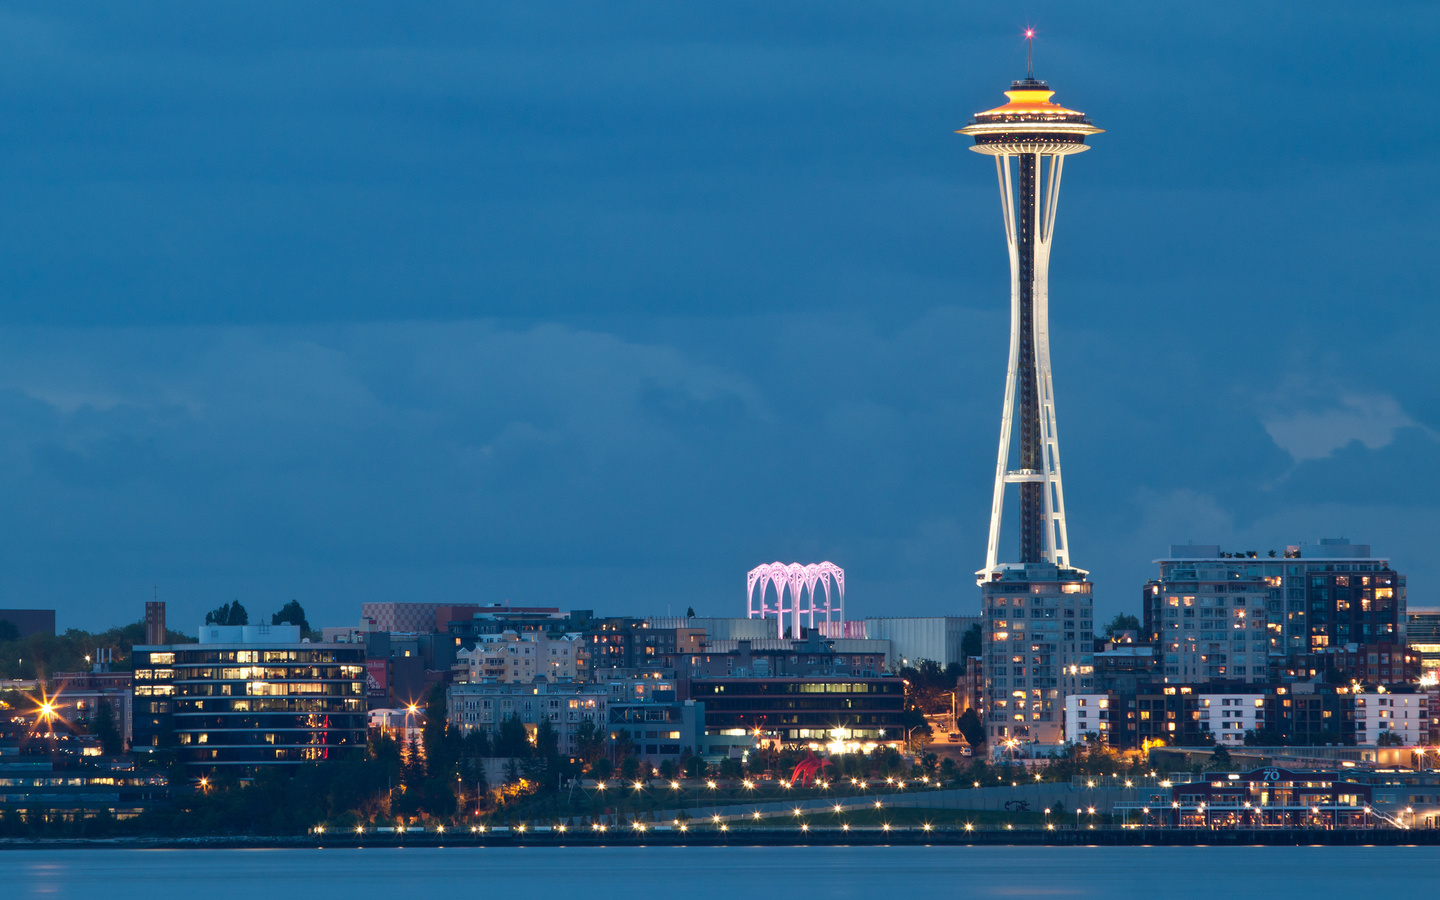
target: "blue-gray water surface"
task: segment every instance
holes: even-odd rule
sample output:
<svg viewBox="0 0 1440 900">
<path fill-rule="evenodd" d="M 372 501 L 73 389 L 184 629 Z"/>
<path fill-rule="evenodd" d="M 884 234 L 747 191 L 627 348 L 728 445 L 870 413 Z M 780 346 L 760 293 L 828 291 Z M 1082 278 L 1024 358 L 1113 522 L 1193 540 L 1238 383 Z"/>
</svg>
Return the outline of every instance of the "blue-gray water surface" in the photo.
<svg viewBox="0 0 1440 900">
<path fill-rule="evenodd" d="M 576 900 L 633 900 L 637 897 L 731 900 L 758 896 L 874 899 L 884 897 L 1141 897 L 1185 900 L 1189 898 L 1297 896 L 1310 900 L 1350 899 L 1357 889 L 1371 889 L 1381 877 L 1387 897 L 1426 896 L 1434 884 L 1440 847 L 1053 848 L 1037 847 L 733 847 L 495 848 L 267 850 L 123 850 L 101 849 L 0 852 L 0 896 L 121 900 L 182 896 L 204 900 L 305 898 L 309 900 L 419 900 L 426 897 L 572 898 Z"/>
</svg>

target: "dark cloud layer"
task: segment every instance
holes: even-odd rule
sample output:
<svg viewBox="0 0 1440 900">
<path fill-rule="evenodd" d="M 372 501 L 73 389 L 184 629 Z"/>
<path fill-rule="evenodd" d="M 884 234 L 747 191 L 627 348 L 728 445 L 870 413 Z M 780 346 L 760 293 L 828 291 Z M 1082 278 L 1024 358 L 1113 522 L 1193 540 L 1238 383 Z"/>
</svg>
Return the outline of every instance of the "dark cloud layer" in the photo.
<svg viewBox="0 0 1440 900">
<path fill-rule="evenodd" d="M 0 18 L 0 490 L 0 605 L 55 604 L 71 626 L 129 619 L 157 584 L 183 619 L 232 596 L 263 608 L 297 596 L 326 621 L 349 621 L 363 599 L 521 600 L 612 609 L 738 611 L 743 570 L 763 560 L 830 558 L 848 568 L 853 614 L 973 609 L 1003 376 L 1006 274 L 992 168 L 951 133 L 1019 73 L 1018 12 L 1006 6 L 807 4 L 296 5 L 12 5 Z M 1102 614 L 1134 605 L 1152 557 L 1187 539 L 1261 551 L 1324 533 L 1369 540 L 1411 574 L 1412 606 L 1430 602 L 1439 572 L 1429 552 L 1440 495 L 1433 258 L 1437 249 L 1429 90 L 1440 21 L 1434 5 L 1124 5 L 1036 7 L 1038 73 L 1108 131 L 1067 168 L 1052 275 L 1057 385 L 1075 560 L 1094 571 Z"/>
</svg>

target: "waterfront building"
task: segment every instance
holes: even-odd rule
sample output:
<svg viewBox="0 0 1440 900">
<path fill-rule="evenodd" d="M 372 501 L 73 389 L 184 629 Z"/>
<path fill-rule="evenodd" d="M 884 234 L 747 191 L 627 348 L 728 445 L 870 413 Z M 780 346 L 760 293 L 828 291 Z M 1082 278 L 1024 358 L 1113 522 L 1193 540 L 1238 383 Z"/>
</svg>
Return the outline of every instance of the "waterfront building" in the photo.
<svg viewBox="0 0 1440 900">
<path fill-rule="evenodd" d="M 1050 350 L 1048 272 L 1062 168 L 1066 157 L 1087 150 L 1086 137 L 1100 132 L 1084 114 L 1052 103 L 1049 85 L 1035 79 L 1032 71 L 1005 91 L 1008 103 L 977 115 L 960 133 L 974 138 L 973 151 L 995 157 L 1011 268 L 1011 323 L 1010 346 L 985 565 L 977 575 L 981 588 L 988 695 L 987 732 L 996 744 L 1009 739 L 1055 744 L 1062 738 L 1065 696 L 1093 688 L 1092 597 L 1086 571 L 1073 567 L 1066 523 Z M 1012 483 L 1019 491 L 1019 563 L 1000 563 L 999 544 L 1006 492 Z M 1018 441 L 1012 441 L 1012 425 L 1018 425 Z"/>
<path fill-rule="evenodd" d="M 771 737 L 785 745 L 799 745 L 812 742 L 871 743 L 894 743 L 904 740 L 904 684 L 897 676 L 872 678 L 722 677 L 689 680 L 680 684 L 687 697 L 704 703 L 706 734 L 736 737 L 758 734 Z"/>
<path fill-rule="evenodd" d="M 775 627 L 772 621 L 756 618 L 691 617 L 673 616 L 653 616 L 646 619 L 647 626 L 657 629 L 689 629 L 703 632 L 706 640 L 762 640 L 775 638 Z"/>
<path fill-rule="evenodd" d="M 1380 689 L 1353 693 L 1355 740 L 1357 744 L 1376 744 L 1382 737 L 1401 746 L 1411 747 L 1424 745 L 1428 740 L 1430 722 L 1429 695 L 1425 693 L 1404 693 Z"/>
<path fill-rule="evenodd" d="M 1094 653 L 1095 690 L 1099 692 L 1135 692 L 1161 682 L 1159 658 L 1153 644 L 1122 643 L 1107 640 Z"/>
<path fill-rule="evenodd" d="M 1172 546 L 1171 557 L 1160 561 L 1161 577 L 1146 584 L 1143 599 L 1143 628 L 1147 640 L 1157 647 L 1160 675 L 1165 682 L 1189 684 L 1211 679 L 1252 683 L 1269 683 L 1281 652 L 1282 625 L 1270 628 L 1271 583 L 1256 564 L 1219 558 L 1219 547 Z M 1191 557 L 1190 553 L 1204 554 L 1204 558 Z"/>
<path fill-rule="evenodd" d="M 1093 608 L 1091 585 L 1080 572 L 1042 563 L 1019 568 L 1009 567 L 981 586 L 985 622 L 985 657 L 988 737 L 997 745 L 1009 738 L 1051 745 L 1063 739 L 1064 698 L 1073 693 L 1089 692 L 1094 689 Z"/>
<path fill-rule="evenodd" d="M 814 631 L 809 631 L 804 640 L 777 639 L 747 640 L 712 640 L 707 642 L 703 652 L 678 655 L 675 671 L 691 678 L 727 676 L 740 677 L 806 677 L 843 676 L 877 677 L 884 673 L 889 653 L 889 642 L 852 639 L 823 639 Z"/>
<path fill-rule="evenodd" d="M 66 718 L 72 723 L 92 729 L 101 704 L 108 705 L 118 733 L 124 746 L 128 747 L 133 739 L 133 673 L 110 671 L 110 663 L 96 661 L 91 672 L 57 672 L 51 679 L 52 695 L 65 711 Z"/>
<path fill-rule="evenodd" d="M 201 626 L 199 644 L 140 645 L 133 648 L 134 750 L 138 753 L 174 752 L 180 762 L 197 775 L 223 770 L 243 774 L 272 765 L 294 765 L 363 753 L 366 739 L 366 707 L 364 691 L 364 648 L 353 644 L 302 643 L 297 625 Z"/>
<path fill-rule="evenodd" d="M 1403 642 L 1383 641 L 1364 644 L 1351 643 L 1321 648 L 1315 652 L 1287 661 L 1287 673 L 1293 674 L 1296 679 L 1321 677 L 1331 681 L 1350 681 L 1375 685 L 1418 684 L 1423 674 L 1421 655 Z"/>
<path fill-rule="evenodd" d="M 1407 610 L 1407 639 L 1410 650 L 1418 656 L 1423 676 L 1440 679 L 1440 608 L 1428 607 L 1424 608 L 1410 607 Z"/>
<path fill-rule="evenodd" d="M 553 683 L 542 680 L 530 684 L 508 683 L 457 683 L 446 688 L 448 724 L 463 734 L 477 729 L 493 733 L 505 719 L 515 717 L 533 734 L 543 720 L 549 723 L 556 733 L 560 752 L 574 756 L 578 751 L 576 739 L 582 723 L 590 722 L 598 731 L 604 732 L 609 725 L 608 710 L 613 692 L 608 685 L 567 682 Z"/>
<path fill-rule="evenodd" d="M 1217 828 L 1238 827 L 1367 827 L 1377 824 L 1378 816 L 1373 812 L 1375 788 L 1354 778 L 1352 772 L 1318 771 L 1298 771 L 1274 767 L 1266 767 L 1243 773 L 1214 773 L 1207 775 L 1174 777 L 1157 789 L 1150 789 L 1148 799 L 1122 801 L 1114 806 L 1115 815 L 1127 822 L 1175 827 Z"/>
<path fill-rule="evenodd" d="M 692 700 L 677 700 L 674 692 L 655 691 L 643 701 L 610 700 L 607 710 L 607 742 L 613 747 L 628 743 L 635 754 L 654 767 L 665 761 L 678 762 L 687 753 L 705 755 L 708 751 L 705 728 L 705 705 Z"/>
<path fill-rule="evenodd" d="M 868 617 L 863 620 L 863 639 L 889 641 L 893 666 L 917 666 L 922 660 L 931 660 L 943 667 L 964 661 L 962 646 L 964 636 L 971 627 L 981 625 L 983 616 L 942 616 L 938 617 Z"/>
<path fill-rule="evenodd" d="M 507 631 L 499 635 L 479 635 L 472 649 L 457 651 L 456 669 L 462 680 L 474 682 L 493 680 L 505 683 L 530 683 L 538 677 L 551 681 L 566 680 L 572 681 L 583 675 L 581 665 L 584 637 L 574 633 L 553 635 L 547 632 L 536 631 L 521 633 Z"/>
<path fill-rule="evenodd" d="M 128 819 L 148 810 L 168 804 L 170 797 L 167 775 L 156 770 L 58 769 L 47 759 L 7 757 L 0 761 L 0 809 L 6 816 L 17 815 L 22 819 L 41 815 L 48 821 L 63 820 L 71 821 L 105 812 L 117 819 Z"/>
<path fill-rule="evenodd" d="M 1295 662 L 1290 668 L 1315 668 L 1324 673 L 1323 651 L 1331 647 L 1405 641 L 1407 624 L 1404 576 L 1394 570 L 1387 559 L 1373 556 L 1370 545 L 1356 544 L 1344 538 L 1323 538 L 1316 544 L 1287 545 L 1282 555 L 1262 555 L 1256 551 L 1222 554 L 1218 545 L 1172 545 L 1170 556 L 1156 560 L 1161 576 L 1145 586 L 1146 629 L 1157 642 L 1165 617 L 1154 615 L 1162 609 L 1155 598 L 1184 594 L 1181 584 L 1206 581 L 1198 575 L 1202 570 L 1215 577 L 1207 580 L 1243 586 L 1248 599 L 1263 584 L 1271 652 Z M 1187 664 L 1176 652 L 1175 660 L 1166 659 L 1167 677 L 1185 679 L 1185 673 L 1177 670 Z"/>
<path fill-rule="evenodd" d="M 1384 730 L 1394 729 L 1404 740 L 1422 741 L 1429 727 L 1427 694 L 1399 690 L 1357 694 L 1350 686 L 1303 683 L 1263 686 L 1234 682 L 1224 686 L 1213 682 L 1190 685 L 1163 685 L 1130 693 L 1113 691 L 1082 694 L 1066 706 L 1066 738 L 1072 741 L 1083 740 L 1086 732 L 1094 732 L 1106 743 L 1118 749 L 1139 749 L 1152 746 L 1205 746 L 1214 743 L 1236 746 L 1244 744 L 1247 731 L 1270 743 L 1298 746 L 1338 746 L 1373 745 Z"/>
</svg>

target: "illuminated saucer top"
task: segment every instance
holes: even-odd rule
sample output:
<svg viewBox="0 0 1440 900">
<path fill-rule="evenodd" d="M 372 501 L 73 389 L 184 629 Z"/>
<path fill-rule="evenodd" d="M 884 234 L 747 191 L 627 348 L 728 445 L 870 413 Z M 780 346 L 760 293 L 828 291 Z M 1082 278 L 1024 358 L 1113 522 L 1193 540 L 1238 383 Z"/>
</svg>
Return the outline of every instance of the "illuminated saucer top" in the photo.
<svg viewBox="0 0 1440 900">
<path fill-rule="evenodd" d="M 975 114 L 973 121 L 956 133 L 975 137 L 973 151 L 989 155 L 1036 154 L 1073 154 L 1090 149 L 1084 142 L 1087 135 L 1102 133 L 1083 113 L 1049 102 L 1054 93 L 1045 82 L 1028 77 L 1012 83 L 1012 88 L 1005 92 L 1009 102 L 990 110 Z"/>
</svg>

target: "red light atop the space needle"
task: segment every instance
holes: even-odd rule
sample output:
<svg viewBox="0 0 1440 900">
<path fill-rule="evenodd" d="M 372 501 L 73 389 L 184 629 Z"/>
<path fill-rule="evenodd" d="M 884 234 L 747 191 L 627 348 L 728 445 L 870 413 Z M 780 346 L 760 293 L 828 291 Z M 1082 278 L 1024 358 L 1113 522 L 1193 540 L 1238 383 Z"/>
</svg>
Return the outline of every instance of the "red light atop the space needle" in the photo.
<svg viewBox="0 0 1440 900">
<path fill-rule="evenodd" d="M 1034 38 L 1034 29 L 1026 29 L 1024 35 L 1027 38 Z"/>
</svg>

